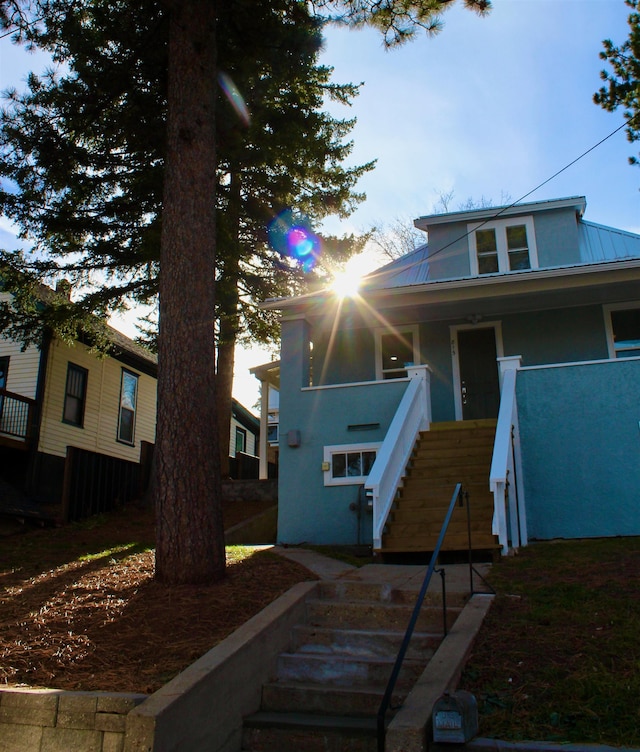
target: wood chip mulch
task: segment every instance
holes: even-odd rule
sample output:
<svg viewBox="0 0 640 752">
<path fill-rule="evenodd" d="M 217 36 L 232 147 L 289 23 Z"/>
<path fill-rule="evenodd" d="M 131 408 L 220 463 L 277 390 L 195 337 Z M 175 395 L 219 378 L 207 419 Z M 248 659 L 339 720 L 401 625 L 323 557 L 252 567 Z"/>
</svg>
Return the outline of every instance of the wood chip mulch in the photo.
<svg viewBox="0 0 640 752">
<path fill-rule="evenodd" d="M 263 552 L 238 554 L 234 549 L 228 549 L 226 579 L 213 585 L 168 587 L 153 581 L 154 553 L 146 548 L 153 535 L 151 515 L 136 520 L 137 528 L 125 512 L 92 530 L 69 527 L 34 531 L 0 540 L 0 685 L 22 685 L 72 690 L 152 693 L 295 584 L 315 577 L 306 569 L 273 553 Z M 242 511 L 225 512 L 226 528 L 235 524 Z M 81 560 L 75 555 L 81 551 L 85 554 Z"/>
</svg>

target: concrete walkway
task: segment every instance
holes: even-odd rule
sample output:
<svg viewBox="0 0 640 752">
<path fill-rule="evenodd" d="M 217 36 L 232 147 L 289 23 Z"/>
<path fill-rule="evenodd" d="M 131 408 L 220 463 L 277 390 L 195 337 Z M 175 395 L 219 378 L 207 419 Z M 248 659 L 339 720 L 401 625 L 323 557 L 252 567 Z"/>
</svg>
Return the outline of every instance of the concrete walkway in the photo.
<svg viewBox="0 0 640 752">
<path fill-rule="evenodd" d="M 267 549 L 302 565 L 321 579 L 343 579 L 351 581 L 386 584 L 395 588 L 420 590 L 428 567 L 423 565 L 368 564 L 359 568 L 344 562 L 324 556 L 314 551 L 301 548 L 274 546 Z M 444 565 L 447 592 L 456 593 L 471 593 L 471 576 L 468 563 Z M 487 563 L 474 563 L 473 584 L 474 592 L 487 593 L 491 592 L 482 580 L 490 570 L 491 564 Z M 429 591 L 441 591 L 441 578 L 435 571 L 430 584 Z"/>
</svg>

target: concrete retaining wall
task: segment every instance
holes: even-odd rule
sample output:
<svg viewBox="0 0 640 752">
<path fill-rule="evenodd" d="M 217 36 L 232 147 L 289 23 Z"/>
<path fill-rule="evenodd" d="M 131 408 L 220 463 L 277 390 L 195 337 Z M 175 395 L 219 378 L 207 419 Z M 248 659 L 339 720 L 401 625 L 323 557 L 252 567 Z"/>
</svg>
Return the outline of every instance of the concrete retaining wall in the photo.
<svg viewBox="0 0 640 752">
<path fill-rule="evenodd" d="M 94 692 L 67 692 L 49 689 L 0 688 L 0 752 L 154 752 L 237 752 L 241 749 L 242 718 L 259 709 L 262 686 L 272 675 L 277 656 L 289 647 L 292 627 L 303 619 L 306 598 L 318 586 L 315 581 L 296 585 L 233 633 L 153 695 Z"/>
<path fill-rule="evenodd" d="M 95 692 L 68 692 L 46 689 L 0 688 L 0 752 L 67 752 L 74 750 L 85 752 L 123 752 L 127 714 L 146 699 L 147 695 Z"/>
<path fill-rule="evenodd" d="M 278 480 L 226 480 L 222 482 L 222 495 L 224 500 L 228 502 L 239 501 L 270 501 L 277 505 L 278 499 Z"/>
<path fill-rule="evenodd" d="M 127 717 L 124 752 L 240 752 L 243 717 L 257 711 L 260 707 L 262 686 L 273 674 L 278 654 L 289 648 L 292 627 L 303 619 L 306 598 L 317 586 L 316 582 L 299 583 L 250 620 L 131 712 Z"/>
</svg>

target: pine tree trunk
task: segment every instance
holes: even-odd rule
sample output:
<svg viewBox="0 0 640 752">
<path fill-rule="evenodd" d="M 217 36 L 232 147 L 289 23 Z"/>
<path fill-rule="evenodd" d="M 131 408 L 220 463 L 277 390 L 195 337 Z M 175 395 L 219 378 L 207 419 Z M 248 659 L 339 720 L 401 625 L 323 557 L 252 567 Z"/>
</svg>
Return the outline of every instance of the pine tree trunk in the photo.
<svg viewBox="0 0 640 752">
<path fill-rule="evenodd" d="M 211 582 L 224 576 L 225 564 L 215 397 L 214 305 L 216 160 L 214 110 L 216 88 L 215 19 L 217 4 L 214 0 L 183 0 L 167 3 L 171 13 L 170 30 L 167 144 L 161 239 L 158 401 L 156 452 L 156 579 L 169 584 Z"/>
</svg>

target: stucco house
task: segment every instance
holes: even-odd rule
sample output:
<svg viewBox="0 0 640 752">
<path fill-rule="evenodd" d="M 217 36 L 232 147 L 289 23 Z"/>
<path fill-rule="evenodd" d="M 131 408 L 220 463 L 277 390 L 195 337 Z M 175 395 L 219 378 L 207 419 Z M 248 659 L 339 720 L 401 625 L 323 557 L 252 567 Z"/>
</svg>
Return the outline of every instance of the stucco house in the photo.
<svg viewBox="0 0 640 752">
<path fill-rule="evenodd" d="M 378 552 L 431 551 L 456 481 L 467 487 L 469 511 L 457 508 L 444 549 L 464 549 L 471 529 L 473 548 L 510 550 L 535 539 L 640 534 L 640 236 L 585 221 L 586 198 L 573 197 L 420 217 L 414 224 L 428 234 L 428 243 L 366 277 L 356 297 L 340 299 L 330 291 L 267 303 L 282 314 L 281 356 L 276 368 L 279 393 L 279 542 L 371 543 Z M 269 383 L 267 366 L 260 376 Z"/>
</svg>

